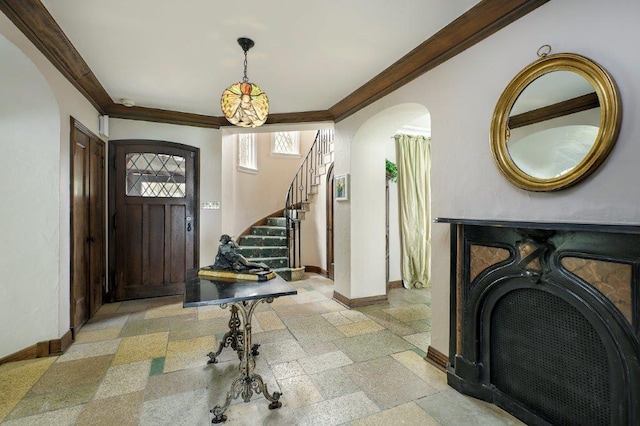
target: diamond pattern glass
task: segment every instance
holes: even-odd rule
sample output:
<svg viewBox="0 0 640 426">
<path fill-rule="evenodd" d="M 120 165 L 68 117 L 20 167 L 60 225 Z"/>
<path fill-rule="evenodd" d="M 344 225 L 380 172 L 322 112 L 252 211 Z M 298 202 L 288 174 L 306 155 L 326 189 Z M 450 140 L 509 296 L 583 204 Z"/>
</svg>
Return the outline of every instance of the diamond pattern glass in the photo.
<svg viewBox="0 0 640 426">
<path fill-rule="evenodd" d="M 274 136 L 274 141 L 273 152 L 283 154 L 298 154 L 298 150 L 296 142 L 296 132 L 277 132 Z"/>
<path fill-rule="evenodd" d="M 185 158 L 180 156 L 167 154 L 149 153 L 127 153 L 126 158 L 126 196 L 160 198 L 183 198 L 186 194 L 185 171 L 186 166 Z"/>
</svg>

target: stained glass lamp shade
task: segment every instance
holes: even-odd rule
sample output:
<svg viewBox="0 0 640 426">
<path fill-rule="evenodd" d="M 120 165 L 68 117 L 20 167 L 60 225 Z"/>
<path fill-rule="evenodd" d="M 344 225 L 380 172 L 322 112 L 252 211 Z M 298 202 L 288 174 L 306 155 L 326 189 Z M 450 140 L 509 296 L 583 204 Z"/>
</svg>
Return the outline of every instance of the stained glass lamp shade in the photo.
<svg viewBox="0 0 640 426">
<path fill-rule="evenodd" d="M 242 81 L 233 84 L 224 91 L 221 98 L 221 108 L 224 115 L 230 123 L 242 127 L 257 127 L 262 125 L 266 122 L 269 108 L 267 95 L 256 85 L 248 81 L 247 74 L 247 51 L 255 45 L 252 40 L 245 38 L 239 38 L 238 42 L 243 49 L 245 57 L 244 66 L 244 76 Z"/>
</svg>

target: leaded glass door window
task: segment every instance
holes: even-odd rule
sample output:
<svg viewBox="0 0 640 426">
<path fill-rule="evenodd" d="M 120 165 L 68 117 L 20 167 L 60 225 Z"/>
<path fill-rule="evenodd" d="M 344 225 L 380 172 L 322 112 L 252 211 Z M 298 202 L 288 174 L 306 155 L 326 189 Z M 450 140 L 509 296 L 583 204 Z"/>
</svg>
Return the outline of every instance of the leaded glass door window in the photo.
<svg viewBox="0 0 640 426">
<path fill-rule="evenodd" d="M 158 198 L 162 197 L 179 198 L 185 197 L 185 158 L 178 155 L 173 155 L 157 153 L 127 153 L 126 158 L 126 195 L 129 196 Z"/>
</svg>

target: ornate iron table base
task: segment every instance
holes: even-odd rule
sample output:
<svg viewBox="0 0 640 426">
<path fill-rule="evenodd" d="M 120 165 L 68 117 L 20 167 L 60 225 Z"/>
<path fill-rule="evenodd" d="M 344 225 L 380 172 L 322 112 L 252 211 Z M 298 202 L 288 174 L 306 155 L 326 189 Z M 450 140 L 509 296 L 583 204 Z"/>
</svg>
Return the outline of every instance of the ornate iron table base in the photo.
<svg viewBox="0 0 640 426">
<path fill-rule="evenodd" d="M 252 345 L 251 338 L 251 320 L 254 310 L 258 303 L 271 303 L 274 299 L 270 297 L 256 300 L 239 302 L 231 304 L 231 318 L 229 322 L 230 331 L 226 333 L 217 352 L 208 354 L 211 363 L 217 362 L 217 357 L 225 346 L 230 346 L 236 350 L 240 359 L 239 371 L 241 375 L 234 380 L 222 406 L 217 405 L 210 411 L 213 415 L 212 424 L 223 423 L 228 418 L 223 414 L 228 408 L 232 400 L 242 396 L 244 402 L 249 402 L 254 393 L 258 394 L 262 393 L 269 402 L 269 409 L 275 409 L 280 408 L 282 404 L 279 400 L 281 396 L 280 392 L 269 393 L 267 386 L 259 374 L 254 373 L 255 363 L 254 357 L 259 354 L 257 349 L 259 345 Z M 221 304 L 222 309 L 226 308 L 228 304 Z"/>
<path fill-rule="evenodd" d="M 229 326 L 229 331 L 224 335 L 217 351 L 208 353 L 207 356 L 211 359 L 206 363 L 211 364 L 218 362 L 217 358 L 225 347 L 231 346 L 232 349 L 237 352 L 239 360 L 242 360 L 242 356 L 244 336 L 244 332 L 240 329 L 241 323 L 238 313 L 238 308 L 234 303 L 231 307 L 231 316 L 228 324 Z M 253 344 L 251 350 L 252 355 L 255 356 L 259 355 L 258 349 L 261 344 Z"/>
</svg>

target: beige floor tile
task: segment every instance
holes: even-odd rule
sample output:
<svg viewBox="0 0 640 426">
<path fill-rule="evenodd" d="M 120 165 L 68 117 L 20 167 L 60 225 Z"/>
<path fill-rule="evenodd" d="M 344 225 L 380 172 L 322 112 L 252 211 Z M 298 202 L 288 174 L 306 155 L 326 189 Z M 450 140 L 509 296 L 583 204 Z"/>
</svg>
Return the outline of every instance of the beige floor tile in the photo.
<svg viewBox="0 0 640 426">
<path fill-rule="evenodd" d="M 138 424 L 138 418 L 143 402 L 143 391 L 138 391 L 108 398 L 101 399 L 90 402 L 85 405 L 77 421 L 77 426 L 111 426 L 115 425 L 122 426 L 134 426 Z"/>
<path fill-rule="evenodd" d="M 296 303 L 297 302 L 290 297 L 288 296 L 282 296 L 284 297 L 279 297 L 275 299 L 274 300 L 271 304 L 272 307 L 278 307 L 291 305 L 295 305 Z"/>
<path fill-rule="evenodd" d="M 342 315 L 342 311 L 337 311 L 339 312 L 333 312 L 322 314 L 323 319 L 324 318 L 330 323 L 334 326 L 337 327 L 342 325 L 351 324 L 353 321 L 346 317 Z"/>
<path fill-rule="evenodd" d="M 7 419 L 16 419 L 46 413 L 76 406 L 89 402 L 97 389 L 99 383 L 95 382 L 87 384 L 61 388 L 52 390 L 48 392 L 40 394 L 29 394 L 21 400 L 7 417 Z"/>
<path fill-rule="evenodd" d="M 197 319 L 200 320 L 215 318 L 230 318 L 230 313 L 229 309 L 223 309 L 218 305 L 211 305 L 209 306 L 205 306 L 197 307 Z"/>
<path fill-rule="evenodd" d="M 78 425 L 77 420 L 83 408 L 82 404 L 73 407 L 65 408 L 53 411 L 49 411 L 44 413 L 7 421 L 2 423 L 3 426 L 37 426 L 44 425 L 67 426 Z"/>
<path fill-rule="evenodd" d="M 102 305 L 98 310 L 95 315 L 96 316 L 112 314 L 117 312 L 121 304 L 120 302 L 117 302 L 113 303 L 107 303 Z"/>
<path fill-rule="evenodd" d="M 113 360 L 113 365 L 125 364 L 132 362 L 161 357 L 165 356 L 166 352 L 169 332 L 161 332 L 150 334 L 123 338 Z"/>
<path fill-rule="evenodd" d="M 96 384 L 101 380 L 109 366 L 113 357 L 112 355 L 106 355 L 95 357 L 63 362 L 59 362 L 54 364 L 42 375 L 40 379 L 31 389 L 28 396 L 50 392 L 65 389 L 72 389 L 83 385 Z"/>
<path fill-rule="evenodd" d="M 342 367 L 342 371 L 346 374 L 364 391 L 368 398 L 375 402 L 381 409 L 387 409 L 438 392 L 435 388 L 430 386 L 394 359 L 389 356 Z"/>
<path fill-rule="evenodd" d="M 296 425 L 303 426 L 341 425 L 359 418 L 365 417 L 380 411 L 376 404 L 368 398 L 362 391 L 305 406 L 295 410 Z"/>
<path fill-rule="evenodd" d="M 350 337 L 363 334 L 379 331 L 385 328 L 374 321 L 370 320 L 368 321 L 360 322 L 338 326 L 337 328 L 347 337 Z"/>
<path fill-rule="evenodd" d="M 197 313 L 197 308 L 194 307 L 190 308 L 184 308 L 181 302 L 175 304 L 153 307 L 147 310 L 145 315 L 145 319 L 168 317 L 193 314 Z"/>
<path fill-rule="evenodd" d="M 273 374 L 276 379 L 282 379 L 297 376 L 304 375 L 305 372 L 300 365 L 298 361 L 293 361 L 273 365 L 272 370 Z"/>
<path fill-rule="evenodd" d="M 352 423 L 353 426 L 376 426 L 401 425 L 439 426 L 438 422 L 430 416 L 414 402 L 410 402 L 381 412 L 361 419 L 354 420 Z"/>
<path fill-rule="evenodd" d="M 341 315 L 353 322 L 358 322 L 369 321 L 370 319 L 368 316 L 357 310 L 353 309 L 348 309 L 350 310 L 346 310 L 340 311 Z"/>
<path fill-rule="evenodd" d="M 426 353 L 431 342 L 431 332 L 425 332 L 423 333 L 419 333 L 403 336 L 403 338 L 421 350 Z"/>
<path fill-rule="evenodd" d="M 415 305 L 410 305 L 406 306 L 396 307 L 385 309 L 382 311 L 396 318 L 405 323 L 409 323 L 415 321 L 430 318 L 431 314 L 431 309 L 428 305 L 419 304 Z"/>
<path fill-rule="evenodd" d="M 391 356 L 431 386 L 439 390 L 448 389 L 449 387 L 447 383 L 446 373 L 440 370 L 428 362 L 425 361 L 422 357 L 412 350 L 398 353 L 391 355 Z"/>
<path fill-rule="evenodd" d="M 305 375 L 301 375 L 278 380 L 278 382 L 283 394 L 281 400 L 288 408 L 297 408 L 306 405 L 312 404 L 323 400 L 322 396 L 309 377 Z"/>
<path fill-rule="evenodd" d="M 271 311 L 266 311 L 262 312 L 255 312 L 254 316 L 258 321 L 263 331 L 269 331 L 285 329 L 286 327 L 275 312 Z M 257 332 L 255 328 L 253 332 Z"/>
<path fill-rule="evenodd" d="M 336 351 L 320 355 L 304 358 L 297 360 L 306 373 L 310 375 L 345 366 L 353 363 L 350 358 L 340 351 Z"/>
<path fill-rule="evenodd" d="M 192 339 L 169 342 L 167 349 L 164 367 L 164 373 L 190 368 L 207 365 L 209 359 L 206 355 L 217 347 L 215 338 L 211 335 Z"/>
<path fill-rule="evenodd" d="M 149 377 L 145 392 L 144 399 L 148 400 L 162 398 L 169 395 L 203 389 L 211 385 L 218 376 L 216 369 L 217 365 L 212 368 L 204 367 L 206 368 L 199 367 L 161 374 Z M 237 363 L 226 363 L 233 372 L 237 372 Z"/>
<path fill-rule="evenodd" d="M 116 352 L 120 343 L 121 339 L 113 339 L 109 340 L 87 343 L 73 343 L 66 352 L 58 358 L 58 363 L 105 355 L 111 355 Z"/>
<path fill-rule="evenodd" d="M 321 372 L 322 373 L 314 374 L 309 376 L 320 392 L 324 399 L 331 399 L 357 392 L 361 390 L 356 383 L 343 373 L 341 369 L 337 368 Z"/>
<path fill-rule="evenodd" d="M 113 366 L 108 369 L 95 394 L 94 400 L 142 391 L 146 388 L 151 364 L 151 359 Z"/>
<path fill-rule="evenodd" d="M 117 328 L 121 329 L 125 325 L 129 318 L 129 313 L 113 313 L 93 317 L 82 327 L 81 331 L 91 331 L 107 329 L 112 328 Z"/>
<path fill-rule="evenodd" d="M 161 425 L 172 426 L 176 425 L 193 426 L 203 426 L 212 424 L 209 411 L 210 407 L 210 396 L 206 389 L 198 389 L 198 390 L 169 395 L 165 397 L 146 401 L 144 403 L 140 415 L 138 425 L 143 426 L 154 426 Z"/>
<path fill-rule="evenodd" d="M 81 329 L 75 337 L 74 344 L 89 343 L 107 340 L 112 340 L 118 337 L 122 327 L 118 327 L 114 328 L 108 328 L 90 331 L 89 330 Z"/>
<path fill-rule="evenodd" d="M 332 312 L 341 311 L 345 309 L 345 306 L 333 300 L 328 300 L 324 301 L 318 302 L 323 308 L 327 312 Z"/>
<path fill-rule="evenodd" d="M 56 357 L 45 358 L 27 361 L 14 362 L 0 365 L 0 422 L 11 411 L 45 372 L 55 361 Z"/>
</svg>

